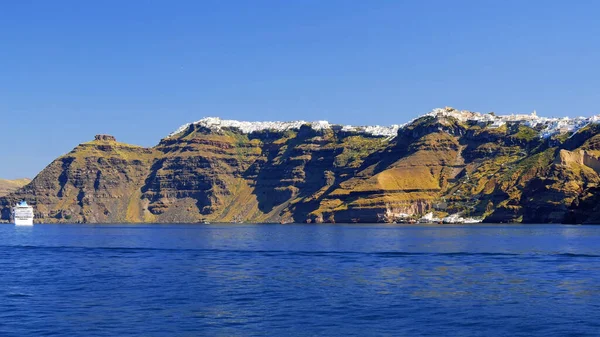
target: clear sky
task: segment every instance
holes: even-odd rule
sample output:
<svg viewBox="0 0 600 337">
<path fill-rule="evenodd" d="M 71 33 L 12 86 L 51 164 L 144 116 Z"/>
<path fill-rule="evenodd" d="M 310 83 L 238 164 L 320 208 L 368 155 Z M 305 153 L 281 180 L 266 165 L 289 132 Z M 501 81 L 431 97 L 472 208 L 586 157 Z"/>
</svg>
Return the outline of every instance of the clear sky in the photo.
<svg viewBox="0 0 600 337">
<path fill-rule="evenodd" d="M 32 177 L 58 156 L 100 133 L 110 134 L 127 143 L 151 146 L 182 124 L 208 116 L 247 120 L 328 120 L 333 123 L 361 125 L 403 123 L 434 108 L 446 106 L 483 112 L 528 113 L 535 109 L 543 116 L 587 116 L 599 113 L 600 90 L 600 1 L 426 0 L 303 0 L 253 1 L 193 0 L 155 1 L 5 0 L 0 8 L 0 108 L 1 178 Z"/>
</svg>

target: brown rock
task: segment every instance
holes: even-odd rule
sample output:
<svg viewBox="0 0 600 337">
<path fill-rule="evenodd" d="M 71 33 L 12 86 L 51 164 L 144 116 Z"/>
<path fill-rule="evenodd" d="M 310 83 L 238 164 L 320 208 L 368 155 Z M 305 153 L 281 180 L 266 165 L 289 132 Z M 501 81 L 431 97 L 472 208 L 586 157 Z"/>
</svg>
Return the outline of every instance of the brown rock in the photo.
<svg viewBox="0 0 600 337">
<path fill-rule="evenodd" d="M 116 138 L 115 137 L 110 135 L 100 134 L 95 136 L 95 141 L 111 141 L 116 142 Z"/>
</svg>

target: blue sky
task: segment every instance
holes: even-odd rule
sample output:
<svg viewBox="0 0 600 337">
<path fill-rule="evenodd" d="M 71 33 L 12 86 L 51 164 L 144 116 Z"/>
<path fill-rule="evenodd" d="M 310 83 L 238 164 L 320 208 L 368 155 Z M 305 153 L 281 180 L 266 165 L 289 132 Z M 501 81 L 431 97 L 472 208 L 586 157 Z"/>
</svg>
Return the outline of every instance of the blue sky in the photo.
<svg viewBox="0 0 600 337">
<path fill-rule="evenodd" d="M 436 1 L 361 1 L 357 0 L 233 1 L 124 1 L 4 0 L 0 14 L 0 141 L 3 146 L 0 169 L 1 178 L 32 177 L 57 157 L 99 133 L 111 134 L 128 143 L 152 146 L 180 125 L 207 116 L 248 120 L 321 120 L 354 125 L 402 123 L 435 107 L 451 106 L 474 111 L 504 113 L 537 111 L 543 116 L 587 116 L 599 113 L 600 89 L 600 30 L 598 1 L 514 1 L 510 0 Z"/>
</svg>

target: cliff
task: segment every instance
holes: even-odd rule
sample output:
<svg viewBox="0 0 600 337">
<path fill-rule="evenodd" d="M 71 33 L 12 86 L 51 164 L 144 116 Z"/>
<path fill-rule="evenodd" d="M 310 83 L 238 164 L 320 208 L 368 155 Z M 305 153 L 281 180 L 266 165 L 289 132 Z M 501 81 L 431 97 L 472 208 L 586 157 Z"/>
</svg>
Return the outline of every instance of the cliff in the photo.
<svg viewBox="0 0 600 337">
<path fill-rule="evenodd" d="M 95 140 L 78 146 L 67 154 L 56 159 L 41 172 L 26 186 L 0 199 L 1 218 L 5 220 L 10 216 L 10 206 L 23 199 L 35 207 L 36 218 L 44 222 L 139 222 L 145 220 L 139 189 L 148 175 L 150 166 L 156 157 L 156 150 L 149 149 L 116 142 L 112 136 L 97 136 Z"/>
<path fill-rule="evenodd" d="M 387 127 L 359 127 L 332 125 L 326 122 L 241 122 L 208 118 L 182 126 L 151 149 L 120 143 L 109 135 L 100 135 L 52 162 L 28 185 L 0 198 L 0 216 L 6 221 L 10 215 L 10 206 L 22 198 L 34 205 L 38 221 L 45 222 L 219 222 L 249 221 L 256 222 L 367 222 L 390 221 L 389 213 L 419 216 L 433 210 L 441 215 L 457 213 L 484 218 L 487 222 L 528 222 L 579 223 L 600 221 L 600 142 L 598 118 L 552 119 L 529 115 L 498 116 L 446 108 L 435 110 L 406 124 Z"/>
</svg>

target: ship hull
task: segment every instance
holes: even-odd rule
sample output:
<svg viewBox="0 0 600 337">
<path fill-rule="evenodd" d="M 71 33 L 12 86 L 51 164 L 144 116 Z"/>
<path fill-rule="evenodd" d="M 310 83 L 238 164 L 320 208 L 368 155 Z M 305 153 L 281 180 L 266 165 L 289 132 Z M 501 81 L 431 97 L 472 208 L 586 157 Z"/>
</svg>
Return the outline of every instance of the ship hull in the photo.
<svg viewBox="0 0 600 337">
<path fill-rule="evenodd" d="M 15 219 L 15 225 L 18 226 L 33 226 L 33 219 L 31 218 L 29 219 Z"/>
</svg>

